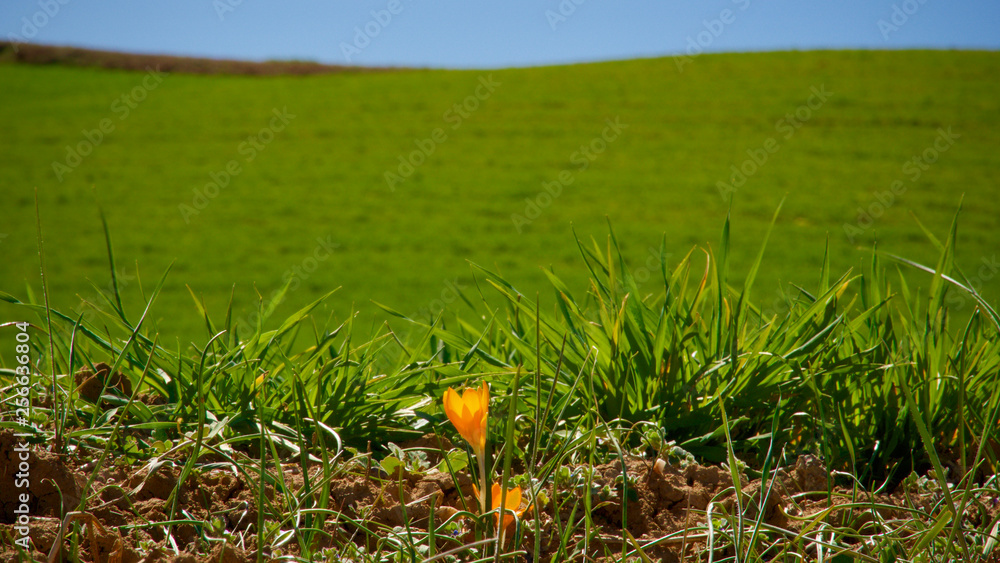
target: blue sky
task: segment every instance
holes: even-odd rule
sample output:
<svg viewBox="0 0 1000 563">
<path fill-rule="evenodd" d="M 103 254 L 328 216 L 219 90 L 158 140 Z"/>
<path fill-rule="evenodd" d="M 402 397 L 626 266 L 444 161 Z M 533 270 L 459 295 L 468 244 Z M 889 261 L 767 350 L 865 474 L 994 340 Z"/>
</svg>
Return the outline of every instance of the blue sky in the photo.
<svg viewBox="0 0 1000 563">
<path fill-rule="evenodd" d="M 140 52 L 257 60 L 298 59 L 344 64 L 479 68 L 539 65 L 680 54 L 689 50 L 709 52 L 802 49 L 1000 49 L 1000 3 L 995 0 L 714 0 L 702 1 L 642 0 L 508 0 L 501 2 L 445 0 L 382 0 L 341 2 L 326 0 L 159 0 L 1 0 L 0 5 L 0 32 L 2 39 Z"/>
</svg>

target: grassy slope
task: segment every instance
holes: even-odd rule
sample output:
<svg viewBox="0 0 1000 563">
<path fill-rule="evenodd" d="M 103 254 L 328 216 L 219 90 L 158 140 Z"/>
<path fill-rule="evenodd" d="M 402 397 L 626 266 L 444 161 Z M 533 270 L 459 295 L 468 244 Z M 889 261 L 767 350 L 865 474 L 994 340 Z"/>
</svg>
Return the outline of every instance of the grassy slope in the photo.
<svg viewBox="0 0 1000 563">
<path fill-rule="evenodd" d="M 419 71 L 390 74 L 269 78 L 170 75 L 123 121 L 111 108 L 112 101 L 142 83 L 142 74 L 53 67 L 0 66 L 0 123 L 0 188 L 5 204 L 0 289 L 22 295 L 25 280 L 38 280 L 31 188 L 38 186 L 55 305 L 67 309 L 95 296 L 84 278 L 106 285 L 108 274 L 94 192 L 107 213 L 121 266 L 133 271 L 137 260 L 145 287 L 174 259 L 175 267 L 156 312 L 160 330 L 186 341 L 200 328 L 184 283 L 204 296 L 214 317 L 221 317 L 233 283 L 237 285 L 237 314 L 249 312 L 253 285 L 267 295 L 282 285 L 282 276 L 314 252 L 317 236 L 342 245 L 293 292 L 281 313 L 298 307 L 331 287 L 344 286 L 330 301 L 341 317 L 353 306 L 374 313 L 370 298 L 413 314 L 440 296 L 451 278 L 472 285 L 467 260 L 496 265 L 525 291 L 546 287 L 539 267 L 551 264 L 571 281 L 585 279 L 569 227 L 585 236 L 606 234 L 605 215 L 612 221 L 628 255 L 640 263 L 665 232 L 669 250 L 679 257 L 694 244 L 716 243 L 726 207 L 714 185 L 769 137 L 777 137 L 781 148 L 737 194 L 733 217 L 733 273 L 744 274 L 774 208 L 784 194 L 789 195 L 756 285 L 758 298 L 768 304 L 788 281 L 812 286 L 822 258 L 823 237 L 830 233 L 834 272 L 860 264 L 873 231 L 852 245 L 841 229 L 895 179 L 904 179 L 909 190 L 876 222 L 881 248 L 928 262 L 937 256 L 910 217 L 909 210 L 942 236 L 962 192 L 966 201 L 959 239 L 959 263 L 973 276 L 980 259 L 996 255 L 1000 214 L 999 99 L 1000 55 L 992 53 L 923 52 L 822 52 L 702 56 L 679 72 L 671 58 L 575 66 L 482 72 Z M 382 174 L 438 126 L 449 136 L 408 181 L 391 193 Z M 111 118 L 117 129 L 60 184 L 50 166 L 104 118 Z M 177 209 L 231 159 L 239 159 L 244 171 L 187 225 Z M 518 234 L 510 218 L 565 168 L 576 179 L 536 222 Z M 251 163 L 238 153 L 240 141 L 267 125 L 273 108 L 286 108 L 298 117 Z M 933 144 L 938 128 L 951 126 L 962 138 L 915 182 L 908 181 L 900 166 Z M 630 128 L 583 172 L 569 158 L 617 115 Z M 791 139 L 775 132 L 776 122 L 808 100 L 811 87 L 823 85 L 834 94 Z M 442 113 L 475 91 L 479 77 L 492 75 L 502 85 L 455 131 Z M 985 283 L 988 297 L 997 299 L 995 279 Z"/>
</svg>

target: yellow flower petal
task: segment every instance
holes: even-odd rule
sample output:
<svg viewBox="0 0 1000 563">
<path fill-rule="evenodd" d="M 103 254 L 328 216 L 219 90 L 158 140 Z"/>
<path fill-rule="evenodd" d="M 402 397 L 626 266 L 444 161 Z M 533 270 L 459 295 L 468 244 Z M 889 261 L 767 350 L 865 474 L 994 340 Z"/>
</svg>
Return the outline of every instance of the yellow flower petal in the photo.
<svg viewBox="0 0 1000 563">
<path fill-rule="evenodd" d="M 456 394 L 454 390 L 450 386 L 445 392 L 443 398 L 444 402 L 445 410 L 449 412 L 454 410 L 454 401 Z"/>
<path fill-rule="evenodd" d="M 474 389 L 466 389 L 463 394 L 462 398 L 465 408 L 467 408 L 470 413 L 482 411 L 482 408 L 478 391 Z"/>
<path fill-rule="evenodd" d="M 510 510 L 516 511 L 520 507 L 522 500 L 522 493 L 520 487 L 516 487 L 508 491 L 504 503 L 504 508 Z"/>
<path fill-rule="evenodd" d="M 505 528 L 514 522 L 514 515 L 510 514 L 512 511 L 519 519 L 529 507 L 523 508 L 519 508 L 523 501 L 521 487 L 515 487 L 508 490 L 503 502 L 501 504 L 501 498 L 503 494 L 502 488 L 499 483 L 493 483 L 491 493 L 491 505 L 493 510 L 503 509 L 502 516 L 503 527 Z M 496 513 L 497 526 L 501 527 L 501 512 Z"/>
<path fill-rule="evenodd" d="M 464 390 L 461 396 L 451 388 L 446 389 L 443 397 L 446 414 L 461 436 L 470 443 L 477 455 L 481 455 L 485 448 L 487 432 L 489 393 L 489 387 L 484 381 L 479 389 L 469 388 Z"/>
</svg>

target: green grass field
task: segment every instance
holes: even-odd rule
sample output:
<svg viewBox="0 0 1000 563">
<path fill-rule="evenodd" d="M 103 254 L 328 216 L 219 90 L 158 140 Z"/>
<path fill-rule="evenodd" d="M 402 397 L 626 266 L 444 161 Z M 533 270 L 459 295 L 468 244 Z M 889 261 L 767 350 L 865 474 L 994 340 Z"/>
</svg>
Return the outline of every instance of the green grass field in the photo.
<svg viewBox="0 0 1000 563">
<path fill-rule="evenodd" d="M 291 279 L 279 319 L 332 288 L 341 287 L 328 301 L 340 319 L 356 308 L 366 323 L 383 317 L 373 300 L 413 315 L 436 311 L 444 304 L 461 311 L 452 288 L 474 291 L 469 261 L 496 268 L 525 292 L 550 291 L 540 267 L 553 266 L 574 290 L 584 288 L 586 274 L 572 235 L 603 240 L 610 220 L 633 267 L 640 269 L 664 236 L 673 265 L 694 245 L 715 245 L 728 208 L 717 184 L 733 180 L 732 165 L 754 172 L 734 193 L 732 276 L 745 275 L 767 223 L 782 197 L 788 196 L 754 288 L 760 305 L 780 309 L 780 290 L 790 290 L 789 281 L 812 288 L 829 235 L 833 271 L 860 266 L 877 231 L 881 249 L 932 264 L 937 255 L 910 212 L 942 237 L 964 193 L 957 262 L 994 303 L 998 295 L 994 268 L 1000 224 L 1000 97 L 1000 54 L 969 52 L 813 52 L 700 56 L 679 70 L 674 58 L 496 71 L 410 71 L 301 77 L 171 76 L 52 66 L 0 65 L 0 183 L 4 204 L 0 288 L 24 299 L 26 283 L 39 290 L 33 188 L 38 190 L 53 305 L 65 310 L 101 300 L 86 279 L 106 289 L 110 279 L 98 207 L 106 213 L 128 302 L 141 304 L 140 292 L 174 262 L 153 318 L 164 339 L 196 342 L 205 333 L 186 286 L 203 298 L 213 315 L 223 315 L 235 283 L 235 316 L 245 320 L 255 308 L 254 286 L 266 299 Z M 385 177 L 422 145 L 413 174 L 391 189 Z M 858 225 L 859 206 L 880 214 L 852 243 L 843 225 Z M 200 200 L 195 196 L 230 166 L 239 167 L 225 187 Z M 580 149 L 600 150 L 608 119 L 623 124 L 619 135 L 591 160 Z M 109 132 L 76 164 L 66 146 L 86 149 L 103 124 Z M 565 184 L 554 200 L 543 195 L 543 183 L 561 180 Z M 525 198 L 541 203 L 535 220 L 519 225 L 514 213 L 533 218 Z M 881 214 L 878 205 L 898 180 L 893 203 Z M 971 310 L 971 301 L 955 297 L 953 308 Z M 927 286 L 930 278 L 914 276 L 914 289 Z M 941 129 L 958 137 L 939 140 Z M 3 303 L 4 319 L 14 312 Z"/>
</svg>

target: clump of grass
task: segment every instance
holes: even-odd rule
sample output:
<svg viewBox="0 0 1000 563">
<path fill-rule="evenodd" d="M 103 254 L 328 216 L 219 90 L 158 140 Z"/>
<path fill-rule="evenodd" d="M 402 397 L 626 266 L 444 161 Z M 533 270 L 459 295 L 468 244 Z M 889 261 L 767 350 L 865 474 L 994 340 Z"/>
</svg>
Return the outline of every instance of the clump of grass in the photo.
<svg viewBox="0 0 1000 563">
<path fill-rule="evenodd" d="M 996 467 L 995 431 L 1000 345 L 997 313 L 984 301 L 961 328 L 952 327 L 945 303 L 946 292 L 968 290 L 953 280 L 955 225 L 944 244 L 932 239 L 942 252 L 927 296 L 913 293 L 900 276 L 898 290 L 882 263 L 885 255 L 874 249 L 867 271 L 831 277 L 827 255 L 815 289 L 798 288 L 786 314 L 765 317 L 752 301 L 753 283 L 764 252 L 764 246 L 741 288 L 728 285 L 729 224 L 727 220 L 719 250 L 691 251 L 675 265 L 661 261 L 659 290 L 640 287 L 622 258 L 613 231 L 606 244 L 579 245 L 591 273 L 591 292 L 582 298 L 574 296 L 553 272 L 547 272 L 556 292 L 551 312 L 498 275 L 478 266 L 480 292 L 490 287 L 507 299 L 505 310 L 478 312 L 487 323 L 459 319 L 450 326 L 419 325 L 437 337 L 439 357 L 463 358 L 462 367 L 512 371 L 520 365 L 539 374 L 526 386 L 523 415 L 533 417 L 536 428 L 554 428 L 560 420 L 578 421 L 596 408 L 602 419 L 624 426 L 655 422 L 654 432 L 705 460 L 726 460 L 723 408 L 729 410 L 735 449 L 759 461 L 770 438 L 787 445 L 788 454 L 813 453 L 826 458 L 829 469 L 856 474 L 865 486 L 886 482 L 891 489 L 913 470 L 933 466 L 934 452 L 947 453 L 954 472 L 965 476 L 976 462 Z M 577 380 L 580 373 L 593 374 L 581 385 Z M 771 429 L 776 413 L 783 424 Z"/>
</svg>

